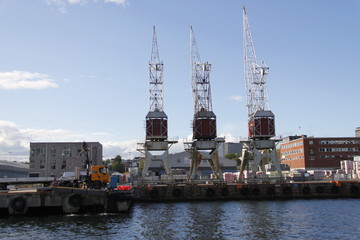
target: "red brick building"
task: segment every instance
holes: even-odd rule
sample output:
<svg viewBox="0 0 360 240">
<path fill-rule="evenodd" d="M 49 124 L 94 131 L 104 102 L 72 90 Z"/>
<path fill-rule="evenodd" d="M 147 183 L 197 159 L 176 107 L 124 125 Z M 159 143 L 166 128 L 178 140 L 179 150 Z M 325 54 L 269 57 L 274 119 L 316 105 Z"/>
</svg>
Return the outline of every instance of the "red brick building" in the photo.
<svg viewBox="0 0 360 240">
<path fill-rule="evenodd" d="M 302 136 L 290 136 L 286 138 L 280 143 L 281 163 L 289 165 L 291 169 L 323 170 L 328 169 L 335 169 L 340 168 L 340 161 L 345 160 L 353 160 L 354 156 L 360 156 L 360 137 L 340 137 L 322 138 L 308 137 L 304 135 Z"/>
</svg>

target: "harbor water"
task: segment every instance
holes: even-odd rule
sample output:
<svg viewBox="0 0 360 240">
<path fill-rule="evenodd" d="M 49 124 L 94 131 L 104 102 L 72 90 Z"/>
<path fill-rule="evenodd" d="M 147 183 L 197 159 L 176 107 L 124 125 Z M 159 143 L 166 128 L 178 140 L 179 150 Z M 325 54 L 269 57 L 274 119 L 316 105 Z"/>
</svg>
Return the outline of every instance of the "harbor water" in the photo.
<svg viewBox="0 0 360 240">
<path fill-rule="evenodd" d="M 157 203 L 136 203 L 129 213 L 113 214 L 58 215 L 34 216 L 12 216 L 0 217 L 0 239 L 42 239 L 46 240 L 55 239 L 163 239 L 267 239 L 360 239 L 360 199 L 323 199 L 325 200 L 249 201 L 223 201 L 201 202 Z"/>
</svg>

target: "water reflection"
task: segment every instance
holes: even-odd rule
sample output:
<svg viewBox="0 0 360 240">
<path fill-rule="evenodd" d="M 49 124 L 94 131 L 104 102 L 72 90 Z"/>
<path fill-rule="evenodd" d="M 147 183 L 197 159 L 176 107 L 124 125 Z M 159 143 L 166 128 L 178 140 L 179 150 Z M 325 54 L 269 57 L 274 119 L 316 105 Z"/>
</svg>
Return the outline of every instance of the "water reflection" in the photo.
<svg viewBox="0 0 360 240">
<path fill-rule="evenodd" d="M 218 202 L 162 203 L 136 204 L 130 213 L 126 214 L 102 215 L 56 215 L 37 217 L 14 216 L 0 218 L 1 239 L 34 239 L 38 240 L 61 239 L 171 239 L 270 239 L 357 239 L 360 234 L 360 228 L 357 222 L 360 211 L 359 205 L 360 199 L 334 199 L 332 200 L 302 200 L 280 201 L 240 201 Z"/>
<path fill-rule="evenodd" d="M 137 221 L 141 228 L 141 236 L 147 239 L 221 239 L 222 234 L 219 228 L 221 225 L 223 214 L 223 210 L 218 206 L 222 204 L 214 202 L 215 203 L 174 203 L 152 204 L 143 204 L 134 215 L 134 217 L 140 217 Z"/>
</svg>

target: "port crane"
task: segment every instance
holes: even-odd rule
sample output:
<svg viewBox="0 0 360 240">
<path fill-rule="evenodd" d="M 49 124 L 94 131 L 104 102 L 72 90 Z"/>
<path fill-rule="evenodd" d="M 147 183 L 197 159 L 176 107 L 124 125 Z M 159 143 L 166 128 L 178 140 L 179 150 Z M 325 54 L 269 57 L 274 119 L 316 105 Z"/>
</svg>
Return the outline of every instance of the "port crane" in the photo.
<svg viewBox="0 0 360 240">
<path fill-rule="evenodd" d="M 210 83 L 211 64 L 208 62 L 202 62 L 200 56 L 192 26 L 190 26 L 190 55 L 191 77 L 192 91 L 193 95 L 194 117 L 192 123 L 193 133 L 192 140 L 184 142 L 185 148 L 188 152 L 190 156 L 190 172 L 188 177 L 188 181 L 192 180 L 199 167 L 202 160 L 207 160 L 213 172 L 213 176 L 217 179 L 222 178 L 218 154 L 218 148 L 221 142 L 224 142 L 224 138 L 217 138 L 216 125 L 216 116 L 212 110 L 212 101 Z"/>
<path fill-rule="evenodd" d="M 155 26 L 154 25 L 153 30 L 152 49 L 149 64 L 149 111 L 146 117 L 146 135 L 145 142 L 138 143 L 139 147 L 137 150 L 143 154 L 143 165 L 141 173 L 143 180 L 148 171 L 150 165 L 152 161 L 161 161 L 169 180 L 172 180 L 172 172 L 168 157 L 169 149 L 176 141 L 168 141 L 168 118 L 164 110 L 163 66 L 163 62 L 160 60 Z"/>
<path fill-rule="evenodd" d="M 282 176 L 279 161 L 276 154 L 276 145 L 280 140 L 273 139 L 275 136 L 275 116 L 270 109 L 266 84 L 266 78 L 270 69 L 263 61 L 259 64 L 256 58 L 255 50 L 248 18 L 245 7 L 243 7 L 243 30 L 244 64 L 244 71 L 246 86 L 248 117 L 248 140 L 242 141 L 241 142 L 243 146 L 241 157 L 240 173 L 239 177 L 241 178 L 246 167 L 248 169 L 251 167 L 252 172 L 251 177 L 256 178 L 256 173 L 261 167 L 261 160 L 267 160 L 274 164 L 275 168 L 278 172 L 280 179 Z"/>
</svg>

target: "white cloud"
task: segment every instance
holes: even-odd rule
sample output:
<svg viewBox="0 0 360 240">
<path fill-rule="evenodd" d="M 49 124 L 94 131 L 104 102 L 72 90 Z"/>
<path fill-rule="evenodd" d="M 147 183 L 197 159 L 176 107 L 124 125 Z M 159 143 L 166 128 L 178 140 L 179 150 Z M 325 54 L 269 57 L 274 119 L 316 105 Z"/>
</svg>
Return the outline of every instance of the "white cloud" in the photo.
<svg viewBox="0 0 360 240">
<path fill-rule="evenodd" d="M 45 74 L 37 73 L 32 73 L 24 71 L 15 71 L 17 70 L 10 72 L 0 72 L 0 88 L 3 89 L 37 89 L 54 88 L 58 87 L 58 86 L 53 79 L 51 79 L 49 75 Z"/>
<path fill-rule="evenodd" d="M 102 143 L 103 147 L 103 151 L 104 159 L 112 158 L 118 155 L 122 156 L 122 158 L 131 158 L 135 156 L 139 156 L 140 153 L 136 150 L 138 146 L 137 143 L 139 142 L 136 140 L 127 140 L 129 141 L 113 142 L 106 142 Z"/>
<path fill-rule="evenodd" d="M 87 4 L 90 2 L 99 2 L 99 0 L 43 0 L 46 4 L 50 6 L 54 6 L 58 8 L 60 12 L 64 14 L 67 13 L 67 6 L 70 5 L 78 5 L 82 6 Z M 118 5 L 126 6 L 127 5 L 129 0 L 100 0 L 103 1 L 105 3 L 110 3 Z"/>
<path fill-rule="evenodd" d="M 86 133 L 73 131 L 62 129 L 44 129 L 22 128 L 18 126 L 13 122 L 0 120 L 0 160 L 9 160 L 10 156 L 12 160 L 23 161 L 28 161 L 29 157 L 29 152 L 30 142 L 71 142 L 94 141 L 100 142 L 103 146 L 103 151 L 104 159 L 115 157 L 117 155 L 128 158 L 141 155 L 137 150 L 137 140 L 121 141 L 119 142 L 103 141 L 109 137 L 113 138 L 110 133 L 100 132 Z"/>
<path fill-rule="evenodd" d="M 139 147 L 137 143 L 144 140 L 111 141 L 105 139 L 114 138 L 111 134 L 104 132 L 95 132 L 91 133 L 75 132 L 70 130 L 60 129 L 44 129 L 22 128 L 18 126 L 13 122 L 0 120 L 0 160 L 15 160 L 17 161 L 28 162 L 30 142 L 70 142 L 95 141 L 100 142 L 103 146 L 103 158 L 106 159 L 113 158 L 118 155 L 125 159 L 130 159 L 136 156 L 141 156 L 137 149 Z M 184 141 L 191 141 L 192 136 L 190 135 L 185 139 L 178 139 L 178 143 L 174 144 L 170 149 L 170 153 L 175 153 L 184 151 Z M 239 142 L 239 138 L 235 137 L 232 134 L 228 133 L 226 134 L 220 134 L 219 137 L 225 137 L 226 142 Z M 168 139 L 172 141 L 176 139 Z"/>
<path fill-rule="evenodd" d="M 125 6 L 126 5 L 128 1 L 126 0 L 105 0 L 105 3 L 114 3 L 118 5 L 122 5 Z"/>
<path fill-rule="evenodd" d="M 244 98 L 242 96 L 238 95 L 236 96 L 230 96 L 229 99 L 239 102 L 243 101 Z"/>
</svg>

